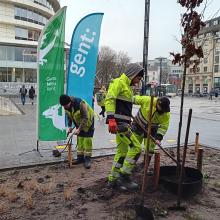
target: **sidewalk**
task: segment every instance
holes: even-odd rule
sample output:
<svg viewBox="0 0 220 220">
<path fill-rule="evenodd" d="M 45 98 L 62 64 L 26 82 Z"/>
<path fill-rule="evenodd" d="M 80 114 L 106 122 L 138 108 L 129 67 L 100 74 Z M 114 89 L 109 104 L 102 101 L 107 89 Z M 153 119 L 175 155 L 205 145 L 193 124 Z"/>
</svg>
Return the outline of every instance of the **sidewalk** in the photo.
<svg viewBox="0 0 220 220">
<path fill-rule="evenodd" d="M 8 115 L 0 116 L 0 162 L 0 169 L 19 166 L 35 165 L 37 164 L 57 162 L 62 161 L 67 157 L 64 153 L 61 158 L 56 158 L 52 155 L 52 151 L 57 144 L 56 142 L 40 142 L 39 147 L 40 155 L 36 150 L 36 103 L 32 106 L 28 99 L 26 104 L 24 106 L 20 104 L 20 99 L 14 99 L 15 103 L 26 113 L 23 115 Z M 200 133 L 200 143 L 206 145 L 213 146 L 219 148 L 220 138 L 219 134 L 220 124 L 220 101 L 213 101 L 202 98 L 186 97 L 184 103 L 184 112 L 181 142 L 182 144 L 184 142 L 187 118 L 189 108 L 193 109 L 189 139 L 189 143 L 194 143 L 196 131 Z M 95 123 L 95 132 L 93 144 L 93 156 L 99 156 L 114 153 L 114 148 L 116 147 L 115 136 L 108 133 L 108 129 L 104 119 L 102 117 L 98 118 L 98 114 L 101 110 L 99 106 L 95 105 L 96 118 Z M 178 129 L 179 115 L 180 97 L 175 97 L 171 99 L 171 120 L 169 129 L 162 143 L 163 146 L 176 146 Z M 133 115 L 135 115 L 138 110 L 138 106 L 134 106 Z M 76 137 L 73 140 L 73 147 L 76 143 Z M 72 155 L 76 156 L 75 151 Z"/>
<path fill-rule="evenodd" d="M 25 115 L 8 115 L 0 116 L 0 152 L 1 150 L 0 159 L 0 169 L 6 169 L 12 167 L 32 165 L 46 163 L 50 163 L 62 161 L 66 158 L 66 153 L 64 152 L 61 158 L 57 158 L 52 155 L 52 150 L 54 150 L 57 145 L 57 142 L 39 142 L 39 149 L 40 153 L 36 151 L 37 147 L 36 145 L 37 141 L 36 136 L 36 103 L 32 106 L 28 99 L 27 102 L 24 106 L 20 104 L 20 99 L 13 99 L 20 109 L 24 111 Z M 112 149 L 115 145 L 114 136 L 109 134 L 105 123 L 105 119 L 100 118 L 100 121 L 97 117 L 95 124 L 96 130 L 96 134 L 94 138 L 93 145 L 94 151 L 93 156 L 99 156 L 107 154 L 112 154 L 114 150 Z M 75 148 L 76 142 L 76 138 L 73 138 L 73 148 Z M 100 112 L 98 106 L 95 107 L 97 108 L 96 112 Z M 76 156 L 76 152 L 74 150 L 73 155 Z M 101 148 L 107 148 L 99 151 L 100 147 Z"/>
</svg>

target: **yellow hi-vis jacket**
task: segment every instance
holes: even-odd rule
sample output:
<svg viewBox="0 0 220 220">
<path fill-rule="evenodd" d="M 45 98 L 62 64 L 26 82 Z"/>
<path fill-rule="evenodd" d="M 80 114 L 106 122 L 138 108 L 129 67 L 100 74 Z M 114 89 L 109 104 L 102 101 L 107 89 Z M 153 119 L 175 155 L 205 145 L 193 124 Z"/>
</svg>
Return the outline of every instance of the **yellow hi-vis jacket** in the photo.
<svg viewBox="0 0 220 220">
<path fill-rule="evenodd" d="M 168 129 L 170 120 L 170 112 L 162 113 L 164 114 L 159 114 L 156 110 L 157 98 L 154 98 L 153 104 L 152 115 L 152 127 L 157 127 L 157 131 L 156 132 L 157 134 L 162 135 L 162 139 L 166 133 Z M 151 97 L 149 96 L 140 96 L 136 95 L 138 96 L 134 96 L 134 104 L 139 105 L 141 106 L 136 116 L 135 117 L 138 122 L 144 127 L 147 128 L 148 121 L 149 119 L 150 107 L 150 103 Z"/>
<path fill-rule="evenodd" d="M 106 97 L 105 102 L 105 106 L 107 114 L 107 118 L 113 118 L 113 117 L 118 121 L 129 121 L 131 120 L 132 106 L 133 93 L 132 89 L 130 85 L 131 84 L 131 80 L 123 73 L 121 76 L 111 81 Z"/>
<path fill-rule="evenodd" d="M 72 122 L 75 124 L 76 128 L 80 128 L 81 131 L 87 132 L 92 125 L 93 124 L 93 120 L 94 114 L 93 110 L 86 101 L 82 100 L 81 98 L 71 97 L 71 105 L 72 107 L 70 111 L 69 110 L 65 110 L 68 120 L 68 124 L 69 128 L 72 124 Z M 86 107 L 84 110 L 83 105 L 83 103 Z"/>
</svg>

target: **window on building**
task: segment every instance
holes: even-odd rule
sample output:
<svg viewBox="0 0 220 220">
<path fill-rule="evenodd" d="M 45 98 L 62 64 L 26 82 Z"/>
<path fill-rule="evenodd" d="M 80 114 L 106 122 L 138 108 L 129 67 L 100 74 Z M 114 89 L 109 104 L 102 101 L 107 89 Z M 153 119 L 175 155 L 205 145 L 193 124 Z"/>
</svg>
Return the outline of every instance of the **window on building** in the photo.
<svg viewBox="0 0 220 220">
<path fill-rule="evenodd" d="M 204 58 L 203 60 L 204 64 L 207 64 L 208 62 L 208 58 Z"/>
<path fill-rule="evenodd" d="M 28 38 L 28 30 L 23 28 L 17 27 L 15 27 L 15 39 L 27 40 Z"/>
<path fill-rule="evenodd" d="M 209 68 L 205 67 L 204 68 L 204 72 L 207 72 L 207 69 Z"/>
<path fill-rule="evenodd" d="M 219 56 L 215 56 L 215 64 L 218 64 L 219 62 Z"/>
<path fill-rule="evenodd" d="M 33 30 L 28 30 L 24 28 L 16 27 L 15 30 L 15 39 L 23 40 L 38 41 L 40 33 L 39 31 Z"/>
<path fill-rule="evenodd" d="M 28 10 L 27 14 L 27 18 L 29 22 L 33 22 L 33 12 L 30 10 Z"/>
<path fill-rule="evenodd" d="M 214 20 L 213 23 L 213 25 L 217 25 L 218 24 L 218 20 Z"/>
<path fill-rule="evenodd" d="M 15 7 L 15 19 L 26 21 L 33 23 L 39 24 L 41 25 L 45 25 L 48 19 L 41 14 L 32 10 L 24 9 L 26 8 Z"/>
<path fill-rule="evenodd" d="M 0 46 L 0 60 L 7 60 L 7 47 L 5 46 Z"/>
<path fill-rule="evenodd" d="M 215 52 L 215 56 L 218 55 L 219 55 L 220 50 L 217 48 L 216 48 Z"/>
<path fill-rule="evenodd" d="M 214 87 L 217 88 L 215 87 L 220 88 L 220 77 L 215 77 L 214 80 Z"/>
<path fill-rule="evenodd" d="M 7 72 L 7 68 L 0 68 L 0 82 L 8 82 Z"/>
<path fill-rule="evenodd" d="M 214 73 L 217 73 L 219 70 L 219 65 L 214 65 Z"/>
<path fill-rule="evenodd" d="M 26 21 L 27 21 L 27 9 L 22 9 L 21 7 L 21 20 Z"/>
</svg>

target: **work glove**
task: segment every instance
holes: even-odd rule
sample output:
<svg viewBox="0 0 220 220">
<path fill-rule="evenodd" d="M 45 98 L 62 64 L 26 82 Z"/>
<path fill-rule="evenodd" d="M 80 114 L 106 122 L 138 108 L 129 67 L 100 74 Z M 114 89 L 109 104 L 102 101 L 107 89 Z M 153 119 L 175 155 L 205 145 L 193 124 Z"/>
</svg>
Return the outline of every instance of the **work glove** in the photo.
<svg viewBox="0 0 220 220">
<path fill-rule="evenodd" d="M 108 119 L 108 124 L 109 132 L 113 134 L 115 134 L 116 133 L 118 129 L 116 121 L 114 118 L 110 118 L 112 119 Z"/>
</svg>

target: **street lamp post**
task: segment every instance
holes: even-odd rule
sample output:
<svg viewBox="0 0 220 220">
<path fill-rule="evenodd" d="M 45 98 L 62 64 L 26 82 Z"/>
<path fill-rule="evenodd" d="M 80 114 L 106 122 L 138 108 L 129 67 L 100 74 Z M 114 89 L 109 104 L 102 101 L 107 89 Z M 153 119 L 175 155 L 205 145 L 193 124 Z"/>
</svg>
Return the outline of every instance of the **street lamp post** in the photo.
<svg viewBox="0 0 220 220">
<path fill-rule="evenodd" d="M 162 96 L 161 91 L 162 77 L 162 63 L 164 59 L 167 59 L 163 57 L 158 57 L 160 58 L 155 58 L 159 60 L 160 64 L 160 68 L 159 81 L 159 97 L 161 97 Z"/>
<path fill-rule="evenodd" d="M 144 26 L 144 36 L 143 53 L 143 60 L 144 76 L 144 80 L 142 93 L 145 94 L 146 94 L 147 77 L 148 58 L 148 49 L 149 33 L 149 21 L 150 5 L 150 0 L 145 0 L 145 9 Z"/>
</svg>

